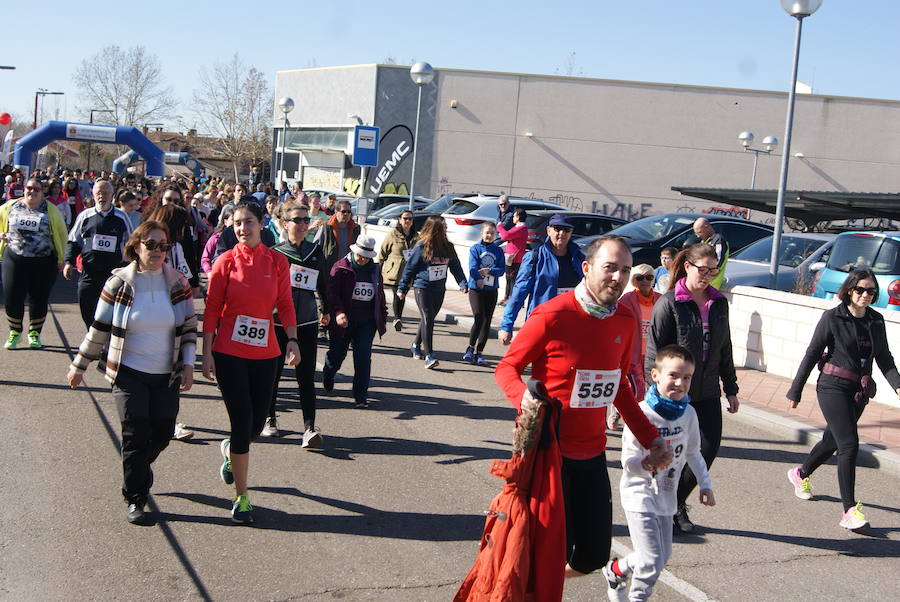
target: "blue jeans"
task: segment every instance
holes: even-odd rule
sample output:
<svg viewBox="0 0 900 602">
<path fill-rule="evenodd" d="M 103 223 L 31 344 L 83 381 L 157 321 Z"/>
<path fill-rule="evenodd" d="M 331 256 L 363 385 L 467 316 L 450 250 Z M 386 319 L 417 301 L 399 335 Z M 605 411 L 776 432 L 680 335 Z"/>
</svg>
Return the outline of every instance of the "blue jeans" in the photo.
<svg viewBox="0 0 900 602">
<path fill-rule="evenodd" d="M 374 320 L 356 323 L 351 320 L 349 326 L 339 335 L 331 337 L 329 347 L 324 360 L 323 374 L 332 378 L 340 369 L 352 342 L 353 352 L 354 375 L 352 388 L 354 399 L 357 403 L 366 403 L 371 371 L 371 363 L 372 347 L 376 329 Z"/>
</svg>

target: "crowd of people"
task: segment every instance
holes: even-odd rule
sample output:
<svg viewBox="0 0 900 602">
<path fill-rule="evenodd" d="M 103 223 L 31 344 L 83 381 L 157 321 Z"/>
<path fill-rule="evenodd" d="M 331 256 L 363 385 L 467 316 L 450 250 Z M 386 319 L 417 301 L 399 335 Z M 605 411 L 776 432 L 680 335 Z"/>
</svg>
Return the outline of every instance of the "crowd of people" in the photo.
<svg viewBox="0 0 900 602">
<path fill-rule="evenodd" d="M 697 238 L 682 249 L 663 248 L 659 268 L 633 264 L 627 243 L 610 234 L 582 249 L 572 241 L 573 225 L 563 212 L 550 218 L 545 241 L 528 250 L 526 214 L 501 197 L 497 223 L 485 222 L 464 267 L 447 237 L 444 218 L 431 215 L 417 232 L 411 211 L 404 211 L 379 246 L 355 221 L 350 202 L 303 192 L 302 185 L 273 187 L 252 177 L 242 182 L 174 177 L 155 182 L 132 175 L 45 172 L 6 174 L 0 220 L 3 289 L 9 332 L 4 348 L 16 349 L 25 333 L 30 348 L 39 349 L 50 293 L 58 274 L 78 279 L 77 299 L 86 331 L 66 379 L 75 388 L 94 361 L 112 387 L 122 429 L 123 494 L 128 522 L 143 523 L 153 478 L 152 464 L 172 439 L 192 436 L 177 420 L 181 392 L 191 389 L 198 354 L 202 376 L 218 384 L 230 423 L 230 435 L 221 441 L 220 478 L 234 488 L 231 520 L 245 524 L 254 521 L 248 490 L 250 445 L 258 436 L 279 436 L 277 413 L 283 365 L 294 366 L 304 425 L 302 448 L 322 449 L 325 438 L 316 422 L 316 363 L 318 342 L 327 344 L 320 386 L 329 394 L 352 346 L 354 407 L 369 408 L 374 338 L 385 334 L 389 322 L 402 333 L 406 296 L 412 289 L 421 317 L 409 350 L 429 370 L 439 366 L 434 345 L 435 320 L 443 304 L 450 275 L 469 300 L 473 321 L 462 361 L 482 366 L 495 308 L 503 307 L 498 339 L 508 349 L 496 368 L 496 380 L 517 410 L 535 403 L 522 379 L 527 368 L 562 405 L 559 416 L 560 492 L 558 511 L 547 524 L 559 534 L 547 592 L 561 598 L 563 579 L 603 570 L 610 599 L 646 600 L 671 554 L 673 534 L 694 532 L 687 501 L 698 486 L 700 504 L 715 505 L 710 473 L 722 440 L 723 403 L 730 414 L 740 410 L 726 297 L 720 292 L 729 246 L 702 218 L 694 225 Z M 818 399 L 829 428 L 803 464 L 787 472 L 797 498 L 812 499 L 810 476 L 837 452 L 843 528 L 858 529 L 868 524 L 855 493 L 857 422 L 873 393 L 872 368 L 876 363 L 900 396 L 900 377 L 888 348 L 883 317 L 870 306 L 880 292 L 871 270 L 851 270 L 839 294 L 840 304 L 823 315 L 787 397 L 795 407 L 813 366 L 819 365 Z M 626 558 L 610 558 L 612 511 L 606 452 L 607 429 L 616 429 L 624 421 L 620 493 L 635 551 Z M 524 308 L 526 321 L 513 339 L 514 324 Z M 205 296 L 205 313 L 198 317 L 194 302 Z M 393 289 L 390 312 L 385 289 Z"/>
</svg>

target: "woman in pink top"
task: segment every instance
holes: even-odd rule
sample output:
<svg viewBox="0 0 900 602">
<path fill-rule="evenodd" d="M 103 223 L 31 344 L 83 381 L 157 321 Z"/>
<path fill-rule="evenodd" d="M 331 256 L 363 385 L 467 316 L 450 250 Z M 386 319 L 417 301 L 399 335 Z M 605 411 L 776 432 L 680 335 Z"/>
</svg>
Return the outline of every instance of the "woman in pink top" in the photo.
<svg viewBox="0 0 900 602">
<path fill-rule="evenodd" d="M 505 305 L 510 295 L 525 253 L 527 249 L 528 235 L 528 230 L 526 222 L 527 214 L 525 210 L 520 208 L 516 210 L 513 216 L 514 227 L 507 229 L 499 222 L 497 226 L 501 240 L 506 242 L 504 253 L 506 265 L 506 282 L 504 299 L 498 305 Z"/>
</svg>

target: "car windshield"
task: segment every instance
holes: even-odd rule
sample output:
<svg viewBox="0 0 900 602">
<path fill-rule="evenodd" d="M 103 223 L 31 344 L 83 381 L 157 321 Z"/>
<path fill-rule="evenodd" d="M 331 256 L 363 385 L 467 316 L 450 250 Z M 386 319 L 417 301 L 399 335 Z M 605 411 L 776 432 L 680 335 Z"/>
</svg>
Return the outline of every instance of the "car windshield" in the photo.
<svg viewBox="0 0 900 602">
<path fill-rule="evenodd" d="M 900 274 L 900 243 L 890 238 L 868 234 L 852 234 L 837 237 L 827 264 L 829 269 L 845 272 L 862 267 L 871 269 L 875 274 Z"/>
<path fill-rule="evenodd" d="M 816 239 L 785 236 L 781 238 L 779 258 L 779 265 L 789 267 L 796 267 L 823 245 L 827 241 Z M 765 264 L 769 264 L 771 260 L 772 236 L 761 239 L 733 255 L 734 259 Z"/>
<path fill-rule="evenodd" d="M 433 213 L 443 213 L 447 211 L 458 197 L 455 195 L 445 195 L 435 200 L 423 208 L 423 210 Z"/>
<path fill-rule="evenodd" d="M 457 200 L 454 204 L 447 209 L 445 213 L 453 215 L 462 215 L 470 213 L 478 209 L 479 205 L 469 201 L 461 200 Z"/>
<path fill-rule="evenodd" d="M 663 215 L 643 218 L 616 228 L 614 233 L 623 237 L 643 241 L 651 241 L 661 239 L 685 227 L 693 224 L 694 218 L 676 215 Z"/>
</svg>

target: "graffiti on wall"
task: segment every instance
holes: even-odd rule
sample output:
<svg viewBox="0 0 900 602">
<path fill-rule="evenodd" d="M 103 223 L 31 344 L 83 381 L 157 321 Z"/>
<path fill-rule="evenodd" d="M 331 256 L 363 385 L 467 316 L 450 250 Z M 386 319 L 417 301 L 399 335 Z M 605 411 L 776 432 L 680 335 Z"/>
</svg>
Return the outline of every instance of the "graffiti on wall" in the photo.
<svg viewBox="0 0 900 602">
<path fill-rule="evenodd" d="M 597 201 L 591 201 L 592 205 L 591 212 L 622 219 L 629 221 L 633 221 L 648 216 L 653 207 L 653 203 L 625 203 L 621 202 L 611 203 L 600 203 Z"/>
<path fill-rule="evenodd" d="M 734 206 L 726 207 L 721 207 L 713 206 L 702 211 L 702 213 L 712 215 L 717 215 L 741 218 L 749 220 L 751 216 L 751 209 Z"/>
<path fill-rule="evenodd" d="M 547 200 L 558 204 L 568 208 L 569 210 L 580 212 L 584 210 L 583 204 L 581 198 L 560 193 L 549 197 Z M 532 194 L 533 199 L 533 193 Z"/>
</svg>

